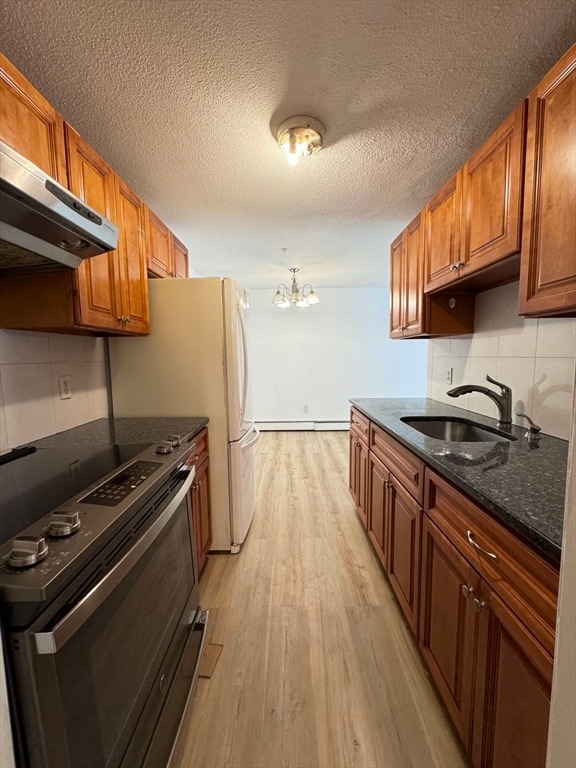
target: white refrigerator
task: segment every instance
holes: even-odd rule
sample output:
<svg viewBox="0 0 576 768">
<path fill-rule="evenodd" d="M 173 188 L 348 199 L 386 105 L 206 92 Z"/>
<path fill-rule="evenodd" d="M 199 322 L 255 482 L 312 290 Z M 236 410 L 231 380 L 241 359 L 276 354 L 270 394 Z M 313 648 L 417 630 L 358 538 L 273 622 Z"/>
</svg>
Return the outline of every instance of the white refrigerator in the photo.
<svg viewBox="0 0 576 768">
<path fill-rule="evenodd" d="M 249 299 L 246 290 L 229 277 L 149 280 L 151 335 L 138 338 L 111 338 L 109 342 L 113 405 L 115 417 L 152 416 L 208 416 L 213 540 L 212 550 L 238 552 L 248 532 L 255 509 L 255 484 L 254 463 L 255 445 L 259 436 L 252 417 L 248 352 Z"/>
</svg>

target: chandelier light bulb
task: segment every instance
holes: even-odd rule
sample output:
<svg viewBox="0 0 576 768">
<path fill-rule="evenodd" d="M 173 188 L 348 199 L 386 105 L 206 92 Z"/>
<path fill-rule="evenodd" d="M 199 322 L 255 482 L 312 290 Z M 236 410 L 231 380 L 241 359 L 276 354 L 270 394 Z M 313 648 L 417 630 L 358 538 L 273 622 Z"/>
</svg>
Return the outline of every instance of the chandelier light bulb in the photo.
<svg viewBox="0 0 576 768">
<path fill-rule="evenodd" d="M 290 165 L 294 166 L 302 156 L 309 156 L 322 148 L 324 141 L 325 126 L 315 118 L 307 116 L 295 116 L 282 122 L 278 128 L 276 137 L 279 145 L 285 154 Z"/>
</svg>

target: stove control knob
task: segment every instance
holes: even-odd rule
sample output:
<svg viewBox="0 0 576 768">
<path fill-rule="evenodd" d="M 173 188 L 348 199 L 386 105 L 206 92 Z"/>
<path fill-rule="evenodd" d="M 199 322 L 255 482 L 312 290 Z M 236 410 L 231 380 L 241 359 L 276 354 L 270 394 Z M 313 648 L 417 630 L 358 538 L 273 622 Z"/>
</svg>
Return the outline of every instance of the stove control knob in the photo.
<svg viewBox="0 0 576 768">
<path fill-rule="evenodd" d="M 14 568 L 23 568 L 34 565 L 44 559 L 48 553 L 48 548 L 44 536 L 21 536 L 13 540 L 12 549 L 9 555 L 8 564 Z"/>
<path fill-rule="evenodd" d="M 60 538 L 66 537 L 71 535 L 80 528 L 81 524 L 80 518 L 78 512 L 57 512 L 53 514 L 52 513 L 48 527 L 48 534 L 53 537 Z"/>
<path fill-rule="evenodd" d="M 163 441 L 157 445 L 155 453 L 159 454 L 168 454 L 172 452 L 173 446 L 171 441 Z"/>
<path fill-rule="evenodd" d="M 172 434 L 167 436 L 167 441 L 171 443 L 172 447 L 177 447 L 181 445 L 181 436 L 179 435 Z"/>
</svg>

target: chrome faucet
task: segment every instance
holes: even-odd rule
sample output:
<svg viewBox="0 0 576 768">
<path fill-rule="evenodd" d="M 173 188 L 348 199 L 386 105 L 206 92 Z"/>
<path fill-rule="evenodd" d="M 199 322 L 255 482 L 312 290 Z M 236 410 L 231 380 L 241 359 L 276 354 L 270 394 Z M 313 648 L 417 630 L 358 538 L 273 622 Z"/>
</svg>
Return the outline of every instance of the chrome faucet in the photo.
<svg viewBox="0 0 576 768">
<path fill-rule="evenodd" d="M 497 426 L 503 429 L 511 426 L 512 406 L 512 395 L 511 388 L 495 380 L 488 375 L 485 377 L 489 382 L 499 386 L 501 390 L 501 395 L 486 387 L 475 385 L 465 385 L 456 387 L 448 391 L 447 396 L 456 397 L 469 393 L 476 392 L 484 394 L 494 401 L 498 408 L 499 416 Z"/>
</svg>

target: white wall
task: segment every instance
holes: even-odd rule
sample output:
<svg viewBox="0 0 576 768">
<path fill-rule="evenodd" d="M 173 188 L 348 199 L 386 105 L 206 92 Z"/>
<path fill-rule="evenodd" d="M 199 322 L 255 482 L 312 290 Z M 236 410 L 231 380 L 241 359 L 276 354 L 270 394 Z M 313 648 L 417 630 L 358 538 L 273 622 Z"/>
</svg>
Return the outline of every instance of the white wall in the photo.
<svg viewBox="0 0 576 768">
<path fill-rule="evenodd" d="M 54 334 L 0 330 L 0 452 L 108 415 L 108 404 L 105 357 L 106 353 L 105 340 L 101 338 Z M 60 400 L 59 378 L 62 374 L 71 376 L 72 399 Z"/>
<path fill-rule="evenodd" d="M 575 663 L 576 641 L 576 424 L 573 423 L 570 449 L 562 550 L 556 638 L 554 677 L 553 682 L 547 762 L 548 768 L 563 768 L 576 765 L 576 730 L 573 725 L 576 721 L 576 667 Z M 574 402 L 574 412 L 576 412 L 576 396 Z"/>
<path fill-rule="evenodd" d="M 271 303 L 275 291 L 273 286 L 269 289 L 250 289 L 254 416 L 257 421 L 336 421 L 349 419 L 349 397 L 425 397 L 426 373 L 426 341 L 393 341 L 389 339 L 389 296 L 386 288 L 318 288 L 319 304 L 306 308 L 279 309 Z M 303 405 L 308 405 L 308 412 L 304 412 Z"/>
<path fill-rule="evenodd" d="M 463 384 L 477 384 L 496 388 L 485 381 L 486 373 L 512 387 L 513 413 L 521 411 L 532 417 L 545 433 L 568 440 L 570 434 L 575 368 L 576 342 L 576 319 L 525 319 L 518 316 L 518 282 L 477 294 L 474 335 L 430 340 L 429 345 L 427 392 L 429 397 L 493 417 L 497 415 L 496 407 L 489 398 L 480 394 L 465 395 L 455 399 L 447 397 L 446 391 L 452 387 Z M 453 368 L 453 385 L 446 383 L 446 370 Z M 522 419 L 513 418 L 516 423 L 523 423 Z"/>
</svg>

